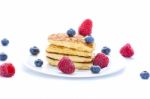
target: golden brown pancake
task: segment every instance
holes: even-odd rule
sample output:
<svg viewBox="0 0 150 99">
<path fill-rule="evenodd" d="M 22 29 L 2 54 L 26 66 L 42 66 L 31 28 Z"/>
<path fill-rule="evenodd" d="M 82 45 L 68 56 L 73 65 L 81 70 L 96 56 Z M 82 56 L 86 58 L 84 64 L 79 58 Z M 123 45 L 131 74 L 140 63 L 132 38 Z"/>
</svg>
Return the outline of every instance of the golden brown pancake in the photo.
<svg viewBox="0 0 150 99">
<path fill-rule="evenodd" d="M 92 53 L 80 51 L 78 50 L 68 48 L 61 46 L 49 45 L 47 49 L 46 48 L 46 52 L 50 53 L 54 53 L 63 54 L 70 55 L 74 56 L 74 55 L 78 56 L 91 57 L 93 56 Z"/>
<path fill-rule="evenodd" d="M 90 69 L 90 68 L 92 65 L 92 63 L 81 63 L 73 62 L 76 68 L 77 69 L 82 70 L 86 70 Z M 47 58 L 48 63 L 53 66 L 57 66 L 59 62 L 59 60 L 51 59 L 52 58 Z"/>
<path fill-rule="evenodd" d="M 77 56 L 67 55 L 54 53 L 46 53 L 46 56 L 50 58 L 58 60 L 62 59 L 63 56 L 66 56 L 74 62 L 91 62 L 92 61 L 92 57 L 86 58 L 88 57 L 83 57 Z"/>
<path fill-rule="evenodd" d="M 48 37 L 48 39 L 49 43 L 57 46 L 61 46 L 69 48 L 74 49 L 81 51 L 92 52 L 94 49 L 94 44 L 87 44 L 85 41 L 83 36 L 79 35 L 80 34 L 73 36 L 75 37 L 67 37 L 69 36 L 65 33 L 59 33 L 57 34 L 53 34 Z"/>
</svg>

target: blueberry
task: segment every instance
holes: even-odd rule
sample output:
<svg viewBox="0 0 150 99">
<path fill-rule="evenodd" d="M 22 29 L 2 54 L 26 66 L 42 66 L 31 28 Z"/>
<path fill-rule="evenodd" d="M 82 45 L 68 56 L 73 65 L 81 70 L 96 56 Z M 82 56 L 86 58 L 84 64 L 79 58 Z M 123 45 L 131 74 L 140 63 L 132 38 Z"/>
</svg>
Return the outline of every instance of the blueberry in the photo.
<svg viewBox="0 0 150 99">
<path fill-rule="evenodd" d="M 92 73 L 96 74 L 100 72 L 101 69 L 100 66 L 92 66 L 90 69 Z"/>
<path fill-rule="evenodd" d="M 40 59 L 38 59 L 34 61 L 35 66 L 37 67 L 41 67 L 43 65 L 43 61 Z"/>
<path fill-rule="evenodd" d="M 36 55 L 39 54 L 40 51 L 38 47 L 34 46 L 30 48 L 30 52 L 32 55 Z"/>
<path fill-rule="evenodd" d="M 1 44 L 4 46 L 7 46 L 9 44 L 9 40 L 5 38 L 1 40 Z"/>
<path fill-rule="evenodd" d="M 111 49 L 105 46 L 105 47 L 102 48 L 101 52 L 105 54 L 106 55 L 108 55 L 110 53 Z"/>
<path fill-rule="evenodd" d="M 73 37 L 75 34 L 76 33 L 74 29 L 70 28 L 67 32 L 67 34 L 69 37 Z"/>
<path fill-rule="evenodd" d="M 140 77 L 143 79 L 148 79 L 150 75 L 149 72 L 145 71 L 144 71 L 140 73 Z"/>
<path fill-rule="evenodd" d="M 8 56 L 4 53 L 0 53 L 0 59 L 1 61 L 5 61 L 6 60 Z"/>
<path fill-rule="evenodd" d="M 88 36 L 85 38 L 85 42 L 88 43 L 93 43 L 94 42 L 94 38 L 92 36 Z"/>
</svg>

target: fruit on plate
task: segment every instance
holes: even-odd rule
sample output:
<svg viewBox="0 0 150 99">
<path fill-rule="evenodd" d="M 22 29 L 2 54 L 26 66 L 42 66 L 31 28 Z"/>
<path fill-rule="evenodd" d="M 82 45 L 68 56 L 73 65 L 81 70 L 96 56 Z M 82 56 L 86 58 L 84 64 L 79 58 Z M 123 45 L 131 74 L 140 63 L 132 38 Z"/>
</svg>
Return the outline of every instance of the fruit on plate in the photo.
<svg viewBox="0 0 150 99">
<path fill-rule="evenodd" d="M 40 59 L 38 59 L 34 61 L 35 66 L 37 67 L 41 67 L 43 65 L 43 61 Z"/>
<path fill-rule="evenodd" d="M 34 46 L 30 48 L 30 53 L 35 56 L 36 55 L 38 55 L 40 51 L 38 47 Z"/>
<path fill-rule="evenodd" d="M 89 44 L 89 43 L 93 43 L 94 42 L 94 38 L 92 36 L 88 36 L 86 37 L 85 38 L 85 42 Z"/>
<path fill-rule="evenodd" d="M 101 67 L 102 68 L 104 68 L 108 66 L 109 62 L 109 58 L 103 53 L 98 53 L 93 60 L 93 65 L 97 65 Z"/>
<path fill-rule="evenodd" d="M 111 50 L 109 47 L 104 46 L 101 51 L 103 53 L 106 55 L 110 55 L 109 54 Z"/>
<path fill-rule="evenodd" d="M 99 73 L 101 69 L 100 66 L 97 66 L 93 65 L 90 69 L 93 74 L 95 74 Z"/>
<path fill-rule="evenodd" d="M 70 74 L 74 73 L 75 69 L 75 67 L 73 63 L 68 57 L 64 56 L 59 62 L 58 64 L 58 68 L 61 72 L 66 74 Z"/>
</svg>

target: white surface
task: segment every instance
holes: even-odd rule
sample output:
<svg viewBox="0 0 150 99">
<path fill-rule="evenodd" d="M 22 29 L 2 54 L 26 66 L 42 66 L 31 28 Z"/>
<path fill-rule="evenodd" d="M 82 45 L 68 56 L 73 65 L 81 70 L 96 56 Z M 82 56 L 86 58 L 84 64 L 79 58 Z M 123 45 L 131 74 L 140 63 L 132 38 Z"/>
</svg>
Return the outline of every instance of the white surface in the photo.
<svg viewBox="0 0 150 99">
<path fill-rule="evenodd" d="M 9 57 L 8 61 L 12 62 L 16 68 L 16 75 L 12 78 L 0 78 L 0 99 L 65 99 L 71 99 L 69 98 L 78 99 L 98 99 L 103 98 L 112 99 L 150 99 L 150 88 L 149 84 L 150 80 L 144 81 L 140 79 L 139 74 L 141 71 L 146 70 L 150 71 L 150 65 L 149 61 L 150 49 L 149 45 L 150 39 L 149 40 L 150 26 L 150 0 L 78 0 L 23 0 L 0 0 L 0 39 L 6 37 L 10 40 L 10 44 L 8 47 L 4 48 L 0 46 L 0 51 L 4 51 L 8 53 Z M 29 70 L 23 67 L 22 60 L 24 60 L 24 55 L 28 49 L 24 47 L 26 46 L 39 45 L 43 43 L 42 41 L 47 39 L 48 34 L 53 33 L 61 32 L 65 32 L 68 28 L 72 27 L 77 30 L 78 25 L 86 18 L 90 18 L 94 21 L 93 34 L 94 35 L 97 49 L 100 51 L 102 46 L 106 45 L 110 47 L 112 50 L 110 57 L 113 58 L 115 53 L 117 53 L 122 45 L 129 41 L 135 50 L 135 56 L 131 59 L 125 59 L 121 57 L 119 61 L 124 60 L 125 62 L 121 64 L 126 66 L 125 71 L 118 74 L 102 78 L 84 79 L 70 79 L 53 77 L 40 74 Z"/>
</svg>

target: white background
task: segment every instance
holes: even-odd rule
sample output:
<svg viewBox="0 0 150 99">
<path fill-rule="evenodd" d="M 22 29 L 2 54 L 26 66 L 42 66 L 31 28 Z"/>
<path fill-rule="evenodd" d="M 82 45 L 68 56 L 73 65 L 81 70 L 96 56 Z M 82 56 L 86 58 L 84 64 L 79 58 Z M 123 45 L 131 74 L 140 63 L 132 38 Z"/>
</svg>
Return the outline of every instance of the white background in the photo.
<svg viewBox="0 0 150 99">
<path fill-rule="evenodd" d="M 149 40 L 150 26 L 150 0 L 0 0 L 0 39 L 7 37 L 10 41 L 9 46 L 4 48 L 0 44 L 0 51 L 6 52 L 9 56 L 8 61 L 13 63 L 16 68 L 16 73 L 14 77 L 10 78 L 0 78 L 0 99 L 65 99 L 103 99 L 107 98 L 120 99 L 125 99 L 129 98 L 133 99 L 150 99 L 150 86 L 149 84 L 150 80 L 141 80 L 139 76 L 140 72 L 144 70 L 150 71 L 150 65 L 149 61 L 150 49 L 149 45 L 150 39 Z M 112 76 L 104 78 L 84 79 L 67 79 L 48 76 L 42 75 L 23 68 L 22 61 L 28 50 L 27 46 L 42 44 L 42 41 L 46 41 L 49 34 L 53 33 L 62 32 L 66 32 L 67 29 L 72 28 L 77 29 L 81 22 L 87 18 L 92 18 L 94 27 L 92 35 L 95 37 L 96 47 L 99 52 L 100 52 L 102 46 L 106 45 L 113 49 L 112 50 L 111 54 L 117 53 L 122 45 L 128 42 L 132 45 L 135 51 L 135 55 L 132 59 L 128 59 L 120 58 L 119 63 L 121 59 L 126 61 L 121 64 L 126 66 L 125 71 L 117 75 Z M 115 57 L 115 55 L 110 55 L 111 58 Z"/>
</svg>

